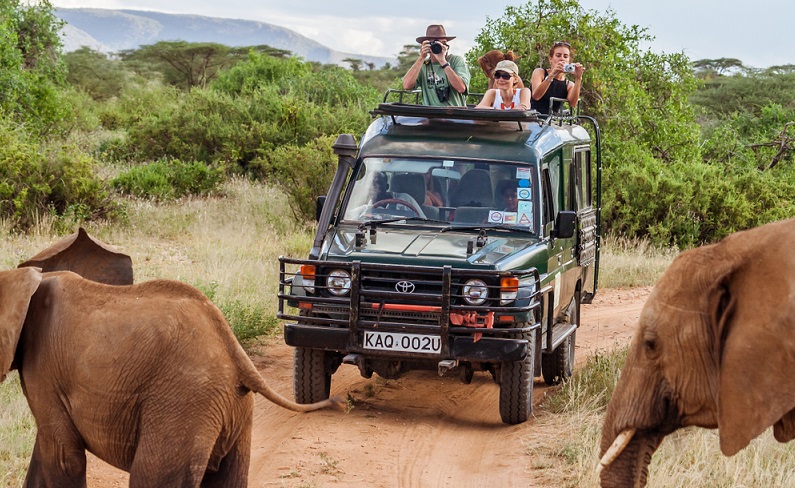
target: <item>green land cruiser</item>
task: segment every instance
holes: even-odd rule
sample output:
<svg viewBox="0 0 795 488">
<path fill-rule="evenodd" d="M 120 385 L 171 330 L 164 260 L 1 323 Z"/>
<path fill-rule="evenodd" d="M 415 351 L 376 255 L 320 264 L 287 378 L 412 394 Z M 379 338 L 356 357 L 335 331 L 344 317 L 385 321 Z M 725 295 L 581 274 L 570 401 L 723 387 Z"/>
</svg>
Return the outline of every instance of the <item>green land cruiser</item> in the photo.
<svg viewBox="0 0 795 488">
<path fill-rule="evenodd" d="M 375 373 L 390 380 L 414 369 L 437 370 L 439 375 L 456 374 L 468 384 L 476 371 L 489 372 L 499 387 L 499 408 L 502 421 L 511 425 L 526 421 L 532 413 L 533 377 L 540 375 L 551 385 L 571 376 L 581 303 L 590 303 L 597 289 L 599 253 L 600 172 L 599 129 L 592 117 L 541 117 L 534 111 L 507 111 L 458 107 L 430 107 L 398 103 L 382 103 L 373 111 L 374 119 L 358 146 L 351 135 L 341 135 L 333 148 L 340 162 L 327 196 L 318 198 L 318 228 L 308 260 L 280 257 L 279 318 L 288 320 L 284 331 L 286 343 L 294 347 L 294 394 L 300 404 L 328 399 L 332 376 L 341 364 L 356 365 L 365 378 Z"/>
</svg>

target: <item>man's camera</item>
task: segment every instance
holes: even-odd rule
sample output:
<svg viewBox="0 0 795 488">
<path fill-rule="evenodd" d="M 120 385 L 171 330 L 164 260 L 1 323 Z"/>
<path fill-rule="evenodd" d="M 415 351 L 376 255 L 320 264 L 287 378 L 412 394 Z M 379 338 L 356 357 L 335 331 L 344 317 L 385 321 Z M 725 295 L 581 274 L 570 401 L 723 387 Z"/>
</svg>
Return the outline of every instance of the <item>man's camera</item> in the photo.
<svg viewBox="0 0 795 488">
<path fill-rule="evenodd" d="M 439 54 L 443 51 L 444 47 L 442 43 L 438 41 L 435 40 L 430 42 L 430 48 L 431 52 L 438 55 Z"/>
<path fill-rule="evenodd" d="M 566 73 L 574 73 L 576 68 L 576 65 L 573 63 L 568 63 L 563 66 L 563 71 Z"/>
</svg>

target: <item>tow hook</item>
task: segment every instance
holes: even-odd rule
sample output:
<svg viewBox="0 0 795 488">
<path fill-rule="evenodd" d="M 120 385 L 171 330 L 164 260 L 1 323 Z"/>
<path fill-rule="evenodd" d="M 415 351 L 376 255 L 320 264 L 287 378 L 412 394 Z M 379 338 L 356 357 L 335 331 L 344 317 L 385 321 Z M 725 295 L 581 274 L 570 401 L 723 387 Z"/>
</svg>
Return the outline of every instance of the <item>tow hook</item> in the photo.
<svg viewBox="0 0 795 488">
<path fill-rule="evenodd" d="M 452 369 L 458 366 L 458 360 L 448 359 L 446 360 L 439 361 L 438 366 L 438 374 L 440 377 L 443 376 Z"/>
<path fill-rule="evenodd" d="M 367 366 L 364 356 L 358 354 L 352 353 L 345 356 L 342 361 L 345 364 L 349 364 L 356 365 L 358 368 L 362 377 L 367 378 L 372 378 L 373 371 Z"/>
</svg>

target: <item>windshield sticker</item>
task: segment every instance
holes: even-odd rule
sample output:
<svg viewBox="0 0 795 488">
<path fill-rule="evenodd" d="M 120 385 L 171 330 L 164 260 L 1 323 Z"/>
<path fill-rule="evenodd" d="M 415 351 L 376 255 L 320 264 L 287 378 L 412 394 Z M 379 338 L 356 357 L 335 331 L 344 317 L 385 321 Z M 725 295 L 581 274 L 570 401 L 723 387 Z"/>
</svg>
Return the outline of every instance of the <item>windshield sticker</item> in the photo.
<svg viewBox="0 0 795 488">
<path fill-rule="evenodd" d="M 525 188 L 529 188 L 531 186 L 530 184 L 530 180 L 528 179 L 520 179 L 518 183 L 519 187 Z"/>
<path fill-rule="evenodd" d="M 528 201 L 519 201 L 518 206 L 518 212 L 517 221 L 518 225 L 528 226 L 532 225 L 533 219 L 533 214 L 532 203 Z"/>
<path fill-rule="evenodd" d="M 490 211 L 489 216 L 488 222 L 491 223 L 502 223 L 503 221 L 504 212 L 500 211 Z"/>
<path fill-rule="evenodd" d="M 454 165 L 454 161 L 450 160 L 443 160 L 443 167 L 453 167 Z"/>
<path fill-rule="evenodd" d="M 520 200 L 530 200 L 532 197 L 532 192 L 530 188 L 523 188 L 519 187 L 517 191 L 517 198 Z"/>
<path fill-rule="evenodd" d="M 531 177 L 531 172 L 530 168 L 517 168 L 516 171 L 516 178 L 522 180 L 527 180 Z"/>
<path fill-rule="evenodd" d="M 503 218 L 502 223 L 509 224 L 516 224 L 518 215 L 517 212 L 503 212 Z"/>
</svg>

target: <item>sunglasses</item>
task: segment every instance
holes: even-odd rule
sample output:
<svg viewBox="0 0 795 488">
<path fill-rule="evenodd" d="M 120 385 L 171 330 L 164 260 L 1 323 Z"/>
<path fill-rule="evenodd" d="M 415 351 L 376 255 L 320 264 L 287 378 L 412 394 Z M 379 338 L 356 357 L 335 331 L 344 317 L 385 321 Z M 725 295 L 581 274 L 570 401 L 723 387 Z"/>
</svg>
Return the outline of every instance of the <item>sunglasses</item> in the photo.
<svg viewBox="0 0 795 488">
<path fill-rule="evenodd" d="M 512 76 L 511 74 L 504 72 L 500 71 L 494 73 L 494 78 L 497 79 L 501 78 L 505 80 L 510 80 Z"/>
<path fill-rule="evenodd" d="M 563 41 L 558 41 L 553 44 L 553 48 L 562 46 L 570 48 L 571 46 L 571 44 L 567 42 Z"/>
</svg>

